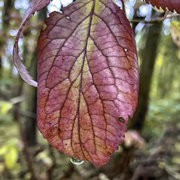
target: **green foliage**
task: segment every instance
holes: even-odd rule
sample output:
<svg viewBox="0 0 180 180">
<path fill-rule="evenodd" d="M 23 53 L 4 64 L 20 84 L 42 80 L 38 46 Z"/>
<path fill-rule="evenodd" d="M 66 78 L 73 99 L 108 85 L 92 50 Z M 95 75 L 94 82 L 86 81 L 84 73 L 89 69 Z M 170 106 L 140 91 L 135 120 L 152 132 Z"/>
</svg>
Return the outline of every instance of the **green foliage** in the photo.
<svg viewBox="0 0 180 180">
<path fill-rule="evenodd" d="M 7 121 L 5 122 L 9 121 L 9 123 L 12 119 L 11 114 L 9 114 L 9 112 L 12 108 L 13 106 L 11 102 L 7 101 L 0 101 L 0 122 Z"/>
<path fill-rule="evenodd" d="M 4 145 L 4 146 L 0 148 L 0 154 L 1 158 L 3 156 L 5 167 L 10 170 L 11 168 L 12 170 L 15 166 L 18 158 L 18 150 L 16 146 L 17 145 L 11 144 L 13 145 Z"/>
<path fill-rule="evenodd" d="M 0 127 L 0 137 L 1 135 L 0 144 L 0 173 L 1 173 L 5 170 L 12 171 L 12 173 L 17 173 L 19 170 L 19 163 L 17 162 L 19 157 L 19 153 L 21 149 L 20 145 L 19 147 L 19 142 L 17 134 L 17 127 L 14 123 L 10 124 L 8 123 L 4 123 L 3 126 Z M 7 130 L 8 128 L 12 129 L 9 133 Z"/>
<path fill-rule="evenodd" d="M 2 115 L 6 115 L 8 112 L 12 107 L 12 103 L 11 103 L 7 101 L 0 101 L 0 114 Z"/>
<path fill-rule="evenodd" d="M 179 79 L 180 65 L 180 55 L 179 57 L 180 50 L 173 42 L 170 35 L 161 36 L 161 40 L 159 45 L 156 63 L 154 71 L 153 78 L 151 86 L 150 99 L 149 110 L 146 118 L 145 127 L 143 130 L 143 134 L 147 139 L 151 139 L 153 137 L 158 137 L 163 135 L 164 131 L 169 123 L 172 122 L 178 124 L 180 119 L 180 83 Z M 165 28 L 162 29 L 165 30 Z"/>
</svg>

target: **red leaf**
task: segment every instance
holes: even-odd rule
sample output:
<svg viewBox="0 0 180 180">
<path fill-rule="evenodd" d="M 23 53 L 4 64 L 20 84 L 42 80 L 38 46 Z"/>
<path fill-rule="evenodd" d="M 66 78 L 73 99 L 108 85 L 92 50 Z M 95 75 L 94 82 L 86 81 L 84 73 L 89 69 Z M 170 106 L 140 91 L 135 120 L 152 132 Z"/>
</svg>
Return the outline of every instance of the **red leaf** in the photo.
<svg viewBox="0 0 180 180">
<path fill-rule="evenodd" d="M 136 49 L 133 33 L 128 21 L 119 7 L 114 4 L 111 0 L 88 0 L 84 1 L 76 1 L 69 6 L 63 9 L 64 15 L 57 12 L 52 12 L 46 22 L 48 27 L 41 33 L 38 44 L 38 107 L 37 111 L 38 117 L 38 126 L 43 135 L 54 147 L 72 157 L 90 161 L 96 166 L 100 166 L 106 163 L 114 151 L 118 149 L 118 143 L 121 143 L 124 137 L 124 133 L 129 116 L 132 117 L 137 105 L 138 87 L 138 69 Z"/>
<path fill-rule="evenodd" d="M 28 84 L 36 87 L 37 86 L 37 82 L 35 82 L 29 74 L 26 68 L 22 63 L 21 61 L 23 60 L 19 53 L 19 51 L 18 42 L 22 32 L 24 26 L 31 16 L 33 14 L 41 9 L 45 6 L 49 4 L 51 0 L 32 0 L 28 8 L 21 24 L 18 31 L 15 41 L 13 52 L 13 60 L 16 67 L 23 80 L 28 83 Z"/>
<path fill-rule="evenodd" d="M 180 1 L 178 0 L 144 0 L 148 3 L 150 3 L 153 5 L 151 6 L 156 6 L 158 8 L 162 7 L 162 9 L 166 10 L 167 7 L 170 11 L 176 10 L 177 13 L 180 13 Z"/>
</svg>

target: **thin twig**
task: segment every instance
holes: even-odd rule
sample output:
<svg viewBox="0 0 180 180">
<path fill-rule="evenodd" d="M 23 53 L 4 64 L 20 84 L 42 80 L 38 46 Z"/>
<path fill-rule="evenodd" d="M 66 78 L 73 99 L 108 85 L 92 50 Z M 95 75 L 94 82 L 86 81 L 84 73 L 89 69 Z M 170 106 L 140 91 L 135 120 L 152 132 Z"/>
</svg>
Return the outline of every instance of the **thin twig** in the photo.
<svg viewBox="0 0 180 180">
<path fill-rule="evenodd" d="M 160 18 L 157 19 L 148 21 L 144 20 L 139 20 L 133 19 L 135 20 L 129 20 L 130 23 L 141 23 L 139 22 L 147 24 L 150 23 L 148 24 L 154 23 L 158 23 L 164 20 L 163 18 L 163 20 Z M 161 19 L 161 20 L 160 21 L 160 19 Z"/>
<path fill-rule="evenodd" d="M 180 14 L 172 14 L 174 15 L 167 16 L 167 18 L 180 17 Z"/>
<path fill-rule="evenodd" d="M 24 111 L 18 110 L 18 113 L 21 115 L 35 119 L 37 119 L 37 115 L 35 113 L 28 111 Z M 24 96 L 18 96 L 13 98 L 12 97 L 9 101 L 13 104 L 11 105 L 15 105 L 14 106 L 25 100 Z"/>
<path fill-rule="evenodd" d="M 165 14 L 165 16 L 152 20 L 149 21 L 143 20 L 144 21 L 140 20 L 129 20 L 130 23 L 141 23 L 139 22 L 146 23 L 158 23 L 163 21 L 168 18 L 179 17 L 180 17 L 180 14 L 174 14 L 169 16 Z"/>
<path fill-rule="evenodd" d="M 124 0 L 121 0 L 122 4 L 122 10 L 124 13 L 127 18 L 125 8 Z"/>
<path fill-rule="evenodd" d="M 74 172 L 75 171 L 74 164 L 73 166 L 71 162 L 69 165 L 69 167 L 68 171 L 64 173 L 64 175 L 60 178 L 59 179 L 59 180 L 63 180 L 67 178 L 70 178 Z"/>
</svg>

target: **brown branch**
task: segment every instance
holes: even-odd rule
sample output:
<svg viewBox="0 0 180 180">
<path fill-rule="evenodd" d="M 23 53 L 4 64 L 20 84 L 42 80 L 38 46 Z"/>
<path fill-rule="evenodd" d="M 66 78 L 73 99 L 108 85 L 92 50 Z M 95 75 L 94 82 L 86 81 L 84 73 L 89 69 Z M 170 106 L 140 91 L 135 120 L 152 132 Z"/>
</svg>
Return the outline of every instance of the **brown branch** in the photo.
<svg viewBox="0 0 180 180">
<path fill-rule="evenodd" d="M 168 12 L 167 14 L 165 13 L 166 14 L 162 17 L 152 20 L 149 21 L 143 20 L 144 21 L 140 20 L 129 20 L 130 23 L 141 23 L 139 22 L 146 23 L 158 23 L 163 21 L 167 18 L 180 17 L 180 14 L 175 14 L 168 16 Z"/>
<path fill-rule="evenodd" d="M 60 180 L 64 180 L 64 179 L 72 177 L 72 173 L 73 174 L 75 170 L 74 165 L 73 166 L 71 162 L 69 165 L 69 167 L 68 171 L 64 173 L 64 175 L 60 178 L 58 179 Z"/>
<path fill-rule="evenodd" d="M 125 8 L 124 0 L 121 0 L 122 4 L 122 10 L 124 13 L 127 18 Z"/>
<path fill-rule="evenodd" d="M 31 158 L 28 147 L 27 142 L 25 138 L 24 132 L 23 129 L 23 125 L 20 119 L 20 116 L 18 115 L 19 117 L 17 118 L 18 122 L 19 129 L 21 138 L 23 145 L 23 151 L 25 158 L 28 168 L 28 169 L 31 174 L 31 179 L 34 180 L 38 180 L 38 179 L 35 174 L 35 172 L 33 168 L 33 164 L 32 163 Z"/>
<path fill-rule="evenodd" d="M 51 166 L 47 171 L 46 173 L 47 175 L 47 180 L 51 180 L 52 179 L 53 171 L 55 170 L 57 163 L 56 162 L 56 158 L 53 151 L 53 147 L 49 144 L 49 155 L 51 159 L 53 164 Z"/>
<path fill-rule="evenodd" d="M 180 17 L 180 14 L 172 14 L 174 15 L 167 16 L 167 18 Z"/>
</svg>

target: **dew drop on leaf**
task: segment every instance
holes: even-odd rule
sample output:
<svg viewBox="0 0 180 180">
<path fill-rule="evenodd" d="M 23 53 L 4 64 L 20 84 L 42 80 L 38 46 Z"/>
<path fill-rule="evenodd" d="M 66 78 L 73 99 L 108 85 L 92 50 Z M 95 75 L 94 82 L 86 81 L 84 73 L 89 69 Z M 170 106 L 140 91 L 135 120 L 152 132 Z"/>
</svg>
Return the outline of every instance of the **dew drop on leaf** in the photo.
<svg viewBox="0 0 180 180">
<path fill-rule="evenodd" d="M 127 53 L 128 50 L 125 48 L 124 49 Z"/>
<path fill-rule="evenodd" d="M 125 122 L 124 118 L 121 117 L 119 118 L 120 122 L 124 123 Z"/>
<path fill-rule="evenodd" d="M 80 165 L 84 163 L 84 161 L 82 161 L 82 160 L 71 157 L 70 156 L 70 161 L 75 165 Z"/>
<path fill-rule="evenodd" d="M 70 17 L 68 16 L 66 16 L 66 19 L 70 19 Z"/>
</svg>

